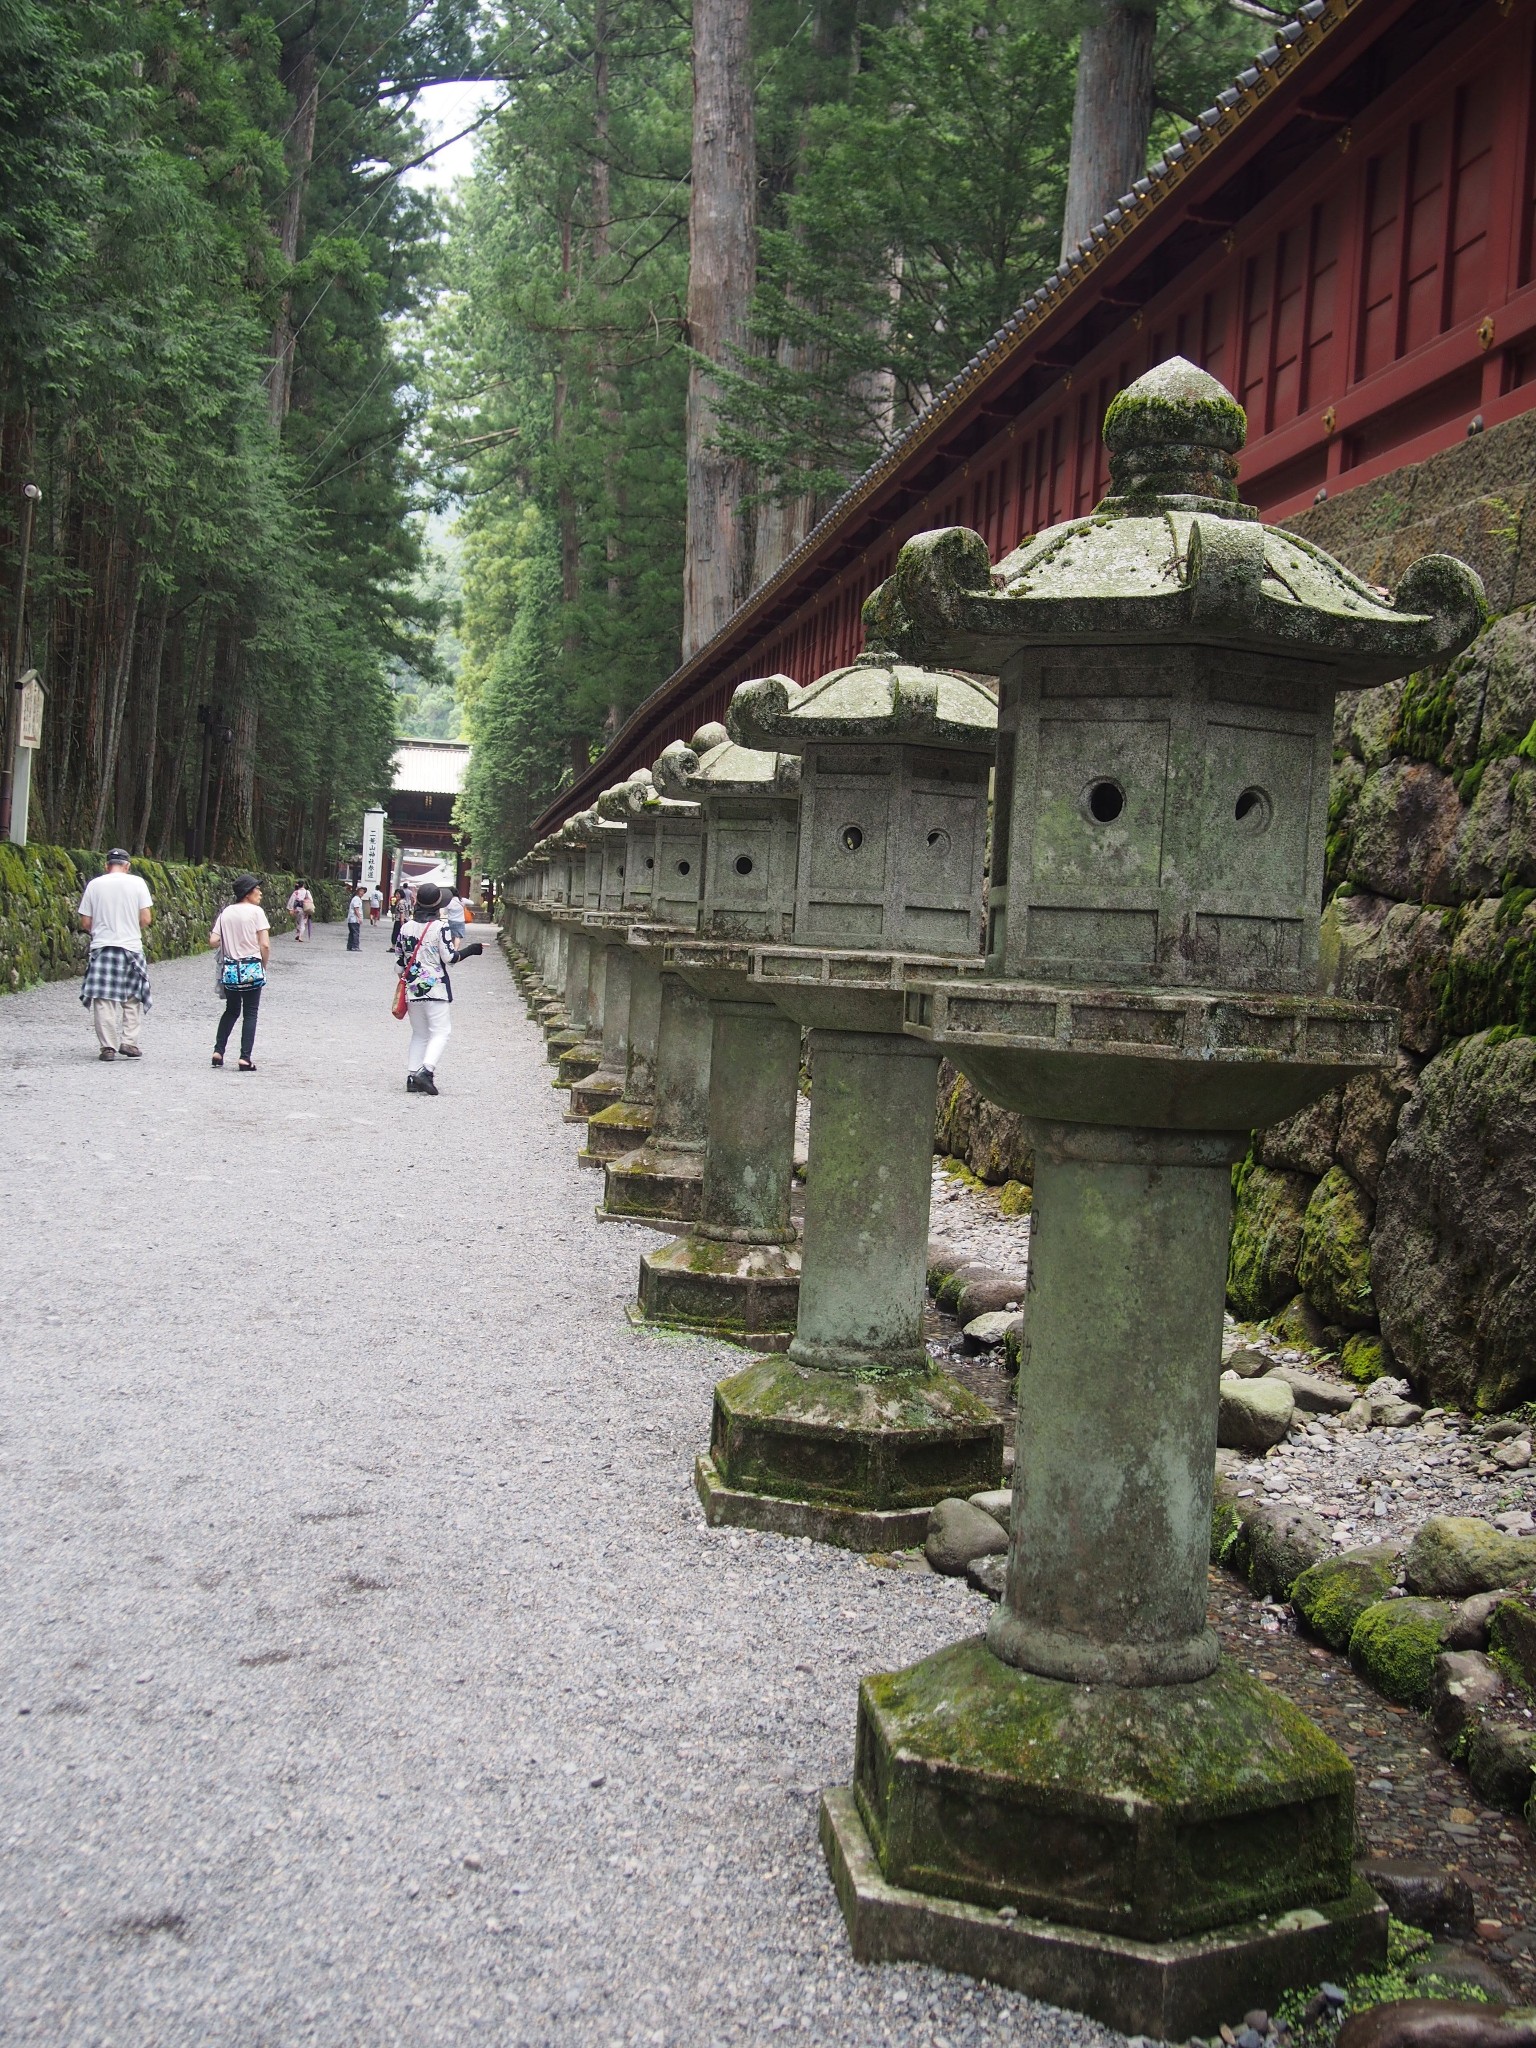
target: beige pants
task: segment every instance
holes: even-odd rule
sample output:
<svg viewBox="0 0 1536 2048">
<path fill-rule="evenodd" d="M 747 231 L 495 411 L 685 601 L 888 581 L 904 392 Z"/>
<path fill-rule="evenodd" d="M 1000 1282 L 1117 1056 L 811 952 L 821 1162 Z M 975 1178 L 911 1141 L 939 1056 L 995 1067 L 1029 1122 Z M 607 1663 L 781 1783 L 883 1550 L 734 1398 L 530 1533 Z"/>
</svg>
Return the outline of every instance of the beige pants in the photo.
<svg viewBox="0 0 1536 2048">
<path fill-rule="evenodd" d="M 115 1050 L 138 1044 L 143 1016 L 143 1003 L 132 999 L 121 1002 L 96 998 L 91 1006 L 93 1024 L 100 1045 Z"/>
</svg>

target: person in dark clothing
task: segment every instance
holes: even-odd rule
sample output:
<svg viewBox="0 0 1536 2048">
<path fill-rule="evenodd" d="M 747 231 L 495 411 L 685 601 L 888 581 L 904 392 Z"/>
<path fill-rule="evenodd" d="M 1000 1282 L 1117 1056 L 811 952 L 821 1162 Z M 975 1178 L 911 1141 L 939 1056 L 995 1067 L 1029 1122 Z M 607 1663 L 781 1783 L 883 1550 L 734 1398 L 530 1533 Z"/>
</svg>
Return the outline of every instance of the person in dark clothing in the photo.
<svg viewBox="0 0 1536 2048">
<path fill-rule="evenodd" d="M 222 911 L 209 934 L 209 943 L 217 952 L 219 988 L 226 1002 L 218 1027 L 211 1065 L 222 1068 L 226 1046 L 237 1018 L 241 1023 L 240 1072 L 255 1072 L 253 1050 L 260 1001 L 270 957 L 270 930 L 268 917 L 261 907 L 262 888 L 256 875 L 246 873 L 235 877 L 232 904 Z"/>
</svg>

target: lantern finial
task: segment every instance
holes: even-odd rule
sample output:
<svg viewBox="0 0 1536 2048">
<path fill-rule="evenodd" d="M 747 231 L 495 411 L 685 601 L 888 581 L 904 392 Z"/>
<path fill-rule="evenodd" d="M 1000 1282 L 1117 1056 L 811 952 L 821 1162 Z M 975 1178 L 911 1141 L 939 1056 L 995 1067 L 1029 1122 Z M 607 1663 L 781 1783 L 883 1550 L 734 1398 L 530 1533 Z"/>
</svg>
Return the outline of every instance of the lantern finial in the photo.
<svg viewBox="0 0 1536 2048">
<path fill-rule="evenodd" d="M 1245 411 L 1218 380 L 1181 357 L 1172 357 L 1136 380 L 1113 400 L 1105 417 L 1103 438 L 1110 455 L 1112 494 L 1105 507 L 1112 508 L 1120 501 L 1154 498 L 1198 499 L 1239 510 L 1236 455 L 1246 441 Z"/>
</svg>

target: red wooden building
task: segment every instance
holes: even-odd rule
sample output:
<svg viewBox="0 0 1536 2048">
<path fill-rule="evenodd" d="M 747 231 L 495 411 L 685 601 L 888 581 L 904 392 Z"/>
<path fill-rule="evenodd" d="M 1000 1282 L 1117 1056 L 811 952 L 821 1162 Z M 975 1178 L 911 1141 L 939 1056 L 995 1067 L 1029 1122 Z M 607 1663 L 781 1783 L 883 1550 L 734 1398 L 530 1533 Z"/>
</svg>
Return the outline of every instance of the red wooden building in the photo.
<svg viewBox="0 0 1536 2048">
<path fill-rule="evenodd" d="M 1089 510 L 1107 486 L 1099 429 L 1109 398 L 1148 367 L 1177 352 L 1210 370 L 1243 400 L 1250 424 L 1241 473 L 1244 495 L 1272 521 L 1439 451 L 1536 403 L 1536 0 L 1312 0 L 1102 226 L 863 477 L 719 634 L 640 706 L 604 755 L 543 814 L 543 832 L 724 708 L 740 679 L 779 670 L 805 683 L 859 651 L 861 605 L 912 533 L 954 523 L 979 529 L 996 560 L 1038 529 Z"/>
</svg>

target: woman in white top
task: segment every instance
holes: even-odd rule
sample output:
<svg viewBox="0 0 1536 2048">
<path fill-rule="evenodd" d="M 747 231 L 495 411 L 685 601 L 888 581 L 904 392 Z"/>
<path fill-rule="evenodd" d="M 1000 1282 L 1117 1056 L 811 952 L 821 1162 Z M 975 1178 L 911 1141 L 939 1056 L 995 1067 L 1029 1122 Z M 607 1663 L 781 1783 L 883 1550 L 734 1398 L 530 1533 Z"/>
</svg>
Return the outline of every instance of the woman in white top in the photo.
<svg viewBox="0 0 1536 2048">
<path fill-rule="evenodd" d="M 219 987 L 226 1003 L 217 1029 L 212 1067 L 223 1068 L 225 1050 L 236 1019 L 241 1018 L 240 1072 L 256 1072 L 252 1055 L 261 995 L 270 958 L 269 918 L 261 906 L 262 888 L 256 875 L 247 873 L 237 876 L 232 886 L 233 902 L 220 913 L 209 935 L 209 945 L 218 951 Z"/>
<path fill-rule="evenodd" d="M 484 951 L 479 942 L 460 948 L 440 916 L 442 893 L 437 884 L 423 883 L 416 892 L 415 913 L 402 924 L 396 950 L 406 987 L 407 1011 L 412 1027 L 406 1082 L 407 1092 L 438 1095 L 433 1073 L 451 1030 L 452 990 L 448 972 L 450 965 Z"/>
</svg>

